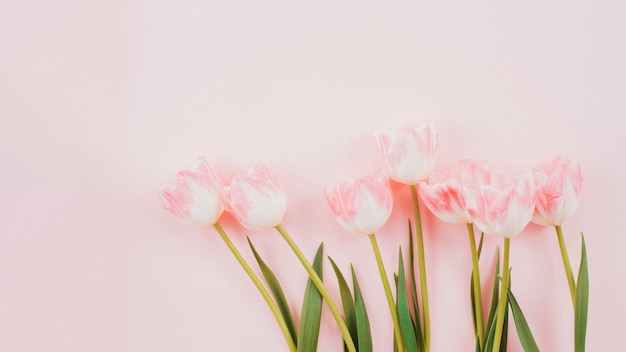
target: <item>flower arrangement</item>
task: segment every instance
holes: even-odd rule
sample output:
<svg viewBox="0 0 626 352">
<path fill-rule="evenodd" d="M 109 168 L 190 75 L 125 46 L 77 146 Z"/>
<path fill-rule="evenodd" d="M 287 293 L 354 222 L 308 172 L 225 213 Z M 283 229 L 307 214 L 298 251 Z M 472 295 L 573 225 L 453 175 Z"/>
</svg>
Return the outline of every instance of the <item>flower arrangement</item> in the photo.
<svg viewBox="0 0 626 352">
<path fill-rule="evenodd" d="M 435 170 L 438 146 L 438 135 L 431 120 L 417 126 L 377 131 L 375 138 L 384 161 L 382 170 L 326 188 L 324 193 L 331 212 L 344 229 L 369 237 L 394 327 L 393 351 L 431 351 L 431 332 L 427 274 L 419 198 L 435 216 L 445 222 L 466 225 L 472 264 L 470 291 L 476 345 L 467 347 L 479 352 L 506 351 L 508 315 L 512 314 L 523 351 L 540 351 L 531 330 L 511 289 L 509 263 L 511 239 L 521 233 L 530 221 L 555 228 L 574 310 L 575 351 L 585 351 L 589 281 L 584 236 L 578 276 L 574 277 L 564 240 L 562 225 L 577 210 L 582 183 L 580 166 L 573 160 L 559 155 L 550 165 L 530 170 L 516 180 L 479 162 L 464 160 L 446 169 Z M 311 263 L 281 223 L 287 207 L 287 197 L 279 182 L 270 169 L 260 162 L 253 162 L 245 175 L 236 175 L 228 185 L 224 185 L 218 176 L 213 165 L 201 156 L 190 169 L 178 172 L 171 183 L 161 186 L 160 192 L 165 208 L 186 224 L 196 226 L 213 226 L 264 299 L 275 318 L 290 351 L 316 351 L 321 321 L 321 310 L 324 303 L 328 306 L 342 335 L 344 351 L 372 351 L 372 337 L 367 310 L 355 270 L 351 263 L 352 288 L 333 259 L 328 257 L 337 278 L 341 299 L 341 310 L 328 291 L 322 277 L 323 259 L 323 244 L 319 247 Z M 260 279 L 232 242 L 218 222 L 225 209 L 246 229 L 255 231 L 274 228 L 287 243 L 309 276 L 298 325 L 278 279 L 248 237 L 248 242 L 265 282 Z M 397 273 L 389 277 L 375 234 L 388 220 L 392 212 L 393 196 L 390 180 L 410 187 L 414 214 L 413 220 L 409 218 L 407 263 L 400 245 Z M 488 317 L 483 316 L 481 281 L 478 263 L 481 255 L 484 234 L 501 237 L 503 242 L 503 259 L 501 268 L 499 252 L 493 279 L 493 288 Z M 481 232 L 478 243 L 475 228 Z"/>
</svg>

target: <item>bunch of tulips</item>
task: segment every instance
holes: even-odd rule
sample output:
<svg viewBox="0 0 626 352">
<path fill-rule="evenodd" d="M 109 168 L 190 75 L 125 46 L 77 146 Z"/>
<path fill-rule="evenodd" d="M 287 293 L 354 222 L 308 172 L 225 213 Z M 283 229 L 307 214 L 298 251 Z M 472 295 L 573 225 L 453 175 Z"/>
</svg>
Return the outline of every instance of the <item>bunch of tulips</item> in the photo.
<svg viewBox="0 0 626 352">
<path fill-rule="evenodd" d="M 326 199 L 332 213 L 345 229 L 369 237 L 394 326 L 393 351 L 431 351 L 431 330 L 424 242 L 420 217 L 419 198 L 435 216 L 448 223 L 466 224 L 472 263 L 470 293 L 476 344 L 467 347 L 476 351 L 506 351 L 508 315 L 512 313 L 521 345 L 525 351 L 540 351 L 529 326 L 511 290 L 509 259 L 511 239 L 523 231 L 529 222 L 554 227 L 570 291 L 574 312 L 575 351 L 584 351 L 587 320 L 588 290 L 588 274 L 585 244 L 583 236 L 580 266 L 575 280 L 565 244 L 561 225 L 577 210 L 582 181 L 579 163 L 562 156 L 555 158 L 550 165 L 529 170 L 516 180 L 479 162 L 464 160 L 447 169 L 435 170 L 439 138 L 431 120 L 418 126 L 379 131 L 374 135 L 384 161 L 383 171 L 342 182 L 325 190 Z M 281 223 L 287 207 L 286 195 L 272 171 L 260 162 L 253 162 L 245 175 L 236 175 L 228 186 L 224 186 L 211 164 L 201 156 L 190 169 L 178 172 L 171 183 L 161 186 L 160 193 L 166 209 L 186 224 L 196 226 L 213 226 L 263 297 L 278 323 L 290 351 L 316 351 L 323 303 L 327 304 L 341 332 L 345 351 L 372 351 L 372 334 L 365 305 L 354 267 L 351 265 L 352 289 L 336 263 L 328 257 L 337 278 L 341 299 L 342 311 L 330 295 L 322 278 L 323 248 L 321 244 L 311 263 Z M 278 279 L 248 237 L 248 242 L 265 282 L 260 279 L 238 250 L 220 225 L 219 219 L 225 209 L 245 228 L 252 231 L 274 228 L 286 242 L 302 264 L 309 276 L 298 325 Z M 414 212 L 413 221 L 409 220 L 407 262 L 400 246 L 398 269 L 391 278 L 387 273 L 375 234 L 388 220 L 392 211 L 393 197 L 389 179 L 410 187 Z M 501 269 L 499 253 L 493 280 L 493 290 L 488 318 L 483 318 L 483 303 L 478 262 L 481 254 L 484 234 L 501 237 L 503 241 L 503 261 Z M 475 228 L 481 232 L 478 242 Z"/>
</svg>

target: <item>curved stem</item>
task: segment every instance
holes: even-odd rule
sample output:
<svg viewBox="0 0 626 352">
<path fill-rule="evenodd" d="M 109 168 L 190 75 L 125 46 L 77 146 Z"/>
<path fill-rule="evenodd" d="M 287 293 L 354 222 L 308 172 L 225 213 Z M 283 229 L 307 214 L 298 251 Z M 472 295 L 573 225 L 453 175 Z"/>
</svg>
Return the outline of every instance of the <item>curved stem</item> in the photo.
<svg viewBox="0 0 626 352">
<path fill-rule="evenodd" d="M 498 302 L 498 306 L 496 328 L 493 347 L 493 352 L 499 352 L 500 350 L 501 339 L 503 330 L 504 320 L 504 316 L 508 305 L 507 302 L 507 297 L 509 282 L 509 260 L 510 242 L 510 238 L 504 238 L 504 252 L 503 273 L 503 277 L 501 289 L 500 298 Z"/>
<path fill-rule="evenodd" d="M 473 268 L 472 275 L 473 285 L 474 301 L 476 316 L 476 328 L 479 342 L 482 351 L 484 341 L 483 321 L 482 310 L 482 305 L 481 286 L 478 262 L 478 258 L 473 227 L 473 224 L 469 223 L 467 224 Z"/>
<path fill-rule="evenodd" d="M 572 270 L 568 255 L 567 250 L 564 239 L 561 226 L 555 226 L 556 231 L 563 262 L 567 278 L 571 296 L 572 302 L 575 308 L 575 303 L 576 285 L 574 279 Z"/>
<path fill-rule="evenodd" d="M 290 351 L 295 352 L 297 349 L 284 319 L 278 307 L 264 286 L 231 241 L 219 223 L 213 225 L 222 238 L 227 246 L 258 289 L 272 312 L 288 344 Z"/>
<path fill-rule="evenodd" d="M 410 185 L 415 219 L 415 230 L 417 242 L 418 258 L 420 278 L 420 287 L 422 298 L 422 307 L 423 317 L 425 352 L 430 351 L 430 315 L 428 299 L 428 294 L 426 274 L 425 260 L 423 238 L 420 213 L 416 187 L 415 185 Z"/>
<path fill-rule="evenodd" d="M 384 265 L 377 242 L 376 238 L 374 234 L 370 234 L 369 236 L 376 260 L 389 307 L 391 314 L 394 326 L 394 331 L 396 342 L 398 347 L 398 351 L 405 351 L 404 343 L 403 339 L 400 325 L 397 311 L 392 292 L 389 284 L 388 279 Z"/>
<path fill-rule="evenodd" d="M 320 278 L 314 270 L 302 252 L 280 223 L 276 228 L 291 248 L 306 270 L 315 286 L 323 297 L 331 311 L 337 323 L 345 341 L 347 349 L 351 352 L 356 352 L 356 348 L 353 341 L 346 324 L 331 296 Z"/>
</svg>

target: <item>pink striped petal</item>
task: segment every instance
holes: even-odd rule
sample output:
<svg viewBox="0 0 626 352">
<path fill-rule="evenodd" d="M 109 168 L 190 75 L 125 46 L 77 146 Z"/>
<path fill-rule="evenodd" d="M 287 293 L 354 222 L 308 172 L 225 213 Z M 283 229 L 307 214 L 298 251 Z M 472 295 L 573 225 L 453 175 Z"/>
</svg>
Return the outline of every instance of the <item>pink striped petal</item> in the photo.
<svg viewBox="0 0 626 352">
<path fill-rule="evenodd" d="M 180 220 L 188 225 L 201 226 L 211 225 L 217 222 L 223 211 L 224 207 L 219 195 L 222 185 L 218 177 L 213 168 L 203 157 L 197 159 L 193 166 L 192 170 L 183 170 L 177 173 L 172 182 L 161 186 L 159 190 L 165 209 L 174 215 Z"/>
<path fill-rule="evenodd" d="M 376 175 L 370 176 L 365 176 L 355 180 L 349 180 L 341 183 L 332 188 L 325 188 L 325 195 L 331 211 L 341 225 L 348 230 L 354 232 L 364 234 L 373 234 L 383 226 L 390 216 L 393 203 L 393 199 L 391 189 L 388 178 L 380 172 Z"/>
<path fill-rule="evenodd" d="M 520 233 L 530 221 L 534 208 L 534 191 L 532 174 L 528 173 L 521 178 L 517 184 L 513 183 L 508 176 L 498 172 L 491 172 L 490 183 L 486 184 L 474 184 L 466 185 L 463 191 L 471 220 L 480 230 L 488 234 L 506 237 L 512 237 Z"/>
<path fill-rule="evenodd" d="M 387 175 L 396 181 L 405 184 L 414 185 L 428 176 L 432 171 L 436 162 L 438 147 L 438 136 L 431 120 L 426 123 L 422 124 L 417 127 L 408 127 L 389 130 L 378 130 L 375 135 L 378 146 L 383 156 L 384 165 Z"/>
<path fill-rule="evenodd" d="M 537 202 L 532 221 L 540 225 L 559 226 L 563 224 L 577 210 L 580 200 L 580 193 L 582 186 L 582 180 L 580 165 L 575 161 L 559 155 L 548 167 L 538 168 L 534 170 L 537 188 L 536 201 Z"/>
<path fill-rule="evenodd" d="M 233 178 L 231 185 L 223 188 L 222 197 L 226 206 L 226 210 L 233 215 L 238 222 L 244 227 L 250 230 L 261 230 L 275 227 L 281 223 L 286 209 L 286 197 L 282 188 L 274 175 L 266 166 L 259 162 L 253 162 L 250 166 L 246 175 L 238 175 Z"/>
</svg>

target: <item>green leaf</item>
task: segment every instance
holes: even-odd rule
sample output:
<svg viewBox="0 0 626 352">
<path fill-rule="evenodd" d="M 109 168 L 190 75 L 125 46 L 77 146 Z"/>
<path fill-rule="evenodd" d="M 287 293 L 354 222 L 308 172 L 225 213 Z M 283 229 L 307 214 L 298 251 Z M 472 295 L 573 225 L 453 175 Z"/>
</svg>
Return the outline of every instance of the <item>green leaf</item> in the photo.
<svg viewBox="0 0 626 352">
<path fill-rule="evenodd" d="M 472 312 L 472 318 L 475 336 L 477 340 L 477 351 L 480 351 L 480 342 L 478 338 L 477 325 L 477 315 L 475 301 L 474 288 L 473 275 L 473 269 L 470 278 L 470 296 Z M 478 259 L 480 259 L 483 243 L 484 237 L 484 233 L 481 233 L 481 237 L 479 243 L 477 251 L 477 255 Z"/>
<path fill-rule="evenodd" d="M 295 343 L 297 344 L 297 334 L 290 308 L 283 290 L 277 278 L 269 267 L 261 257 L 252 243 L 249 237 L 247 239 L 250 247 L 254 255 L 264 277 L 272 293 L 282 315 L 286 323 L 288 329 Z"/>
<path fill-rule="evenodd" d="M 483 244 L 484 236 L 484 232 L 481 232 L 481 235 L 477 251 L 477 256 L 479 260 L 481 255 Z"/>
<path fill-rule="evenodd" d="M 356 274 L 353 266 L 351 264 L 351 270 L 353 281 L 353 286 L 355 298 L 355 307 L 358 342 L 358 352 L 372 352 L 373 348 L 372 342 L 372 338 L 368 315 Z"/>
<path fill-rule="evenodd" d="M 404 268 L 404 264 L 401 247 L 399 250 L 399 261 L 398 266 L 399 268 L 397 294 L 397 309 L 400 327 L 405 346 L 406 352 L 417 352 L 418 348 L 417 341 L 414 330 L 414 327 L 407 300 Z"/>
<path fill-rule="evenodd" d="M 478 338 L 477 325 L 477 317 L 475 301 L 474 289 L 473 274 L 473 269 L 472 272 L 470 279 L 470 299 L 471 303 L 472 319 L 475 337 L 479 344 Z M 476 350 L 480 352 L 480 349 Z"/>
<path fill-rule="evenodd" d="M 347 326 L 351 336 L 358 351 L 358 341 L 357 328 L 356 315 L 355 302 L 349 287 L 344 277 L 339 268 L 330 256 L 328 258 L 332 266 L 337 278 L 344 312 Z M 347 350 L 347 347 L 344 342 L 344 350 Z"/>
<path fill-rule="evenodd" d="M 310 278 L 308 278 L 303 303 L 300 324 L 299 334 L 300 338 L 297 345 L 297 351 L 302 352 L 315 352 L 317 348 L 322 309 L 322 296 Z M 323 242 L 318 248 L 312 267 L 321 279 L 323 274 Z"/>
<path fill-rule="evenodd" d="M 508 297 L 505 297 L 506 303 L 505 301 L 506 306 L 504 318 L 503 323 L 503 327 L 500 348 L 500 352 L 507 352 L 508 333 L 509 311 L 509 306 Z M 511 283 L 510 274 L 511 270 L 509 268 L 509 284 L 507 288 L 506 287 L 507 293 L 510 291 Z M 506 288 L 501 288 L 504 289 Z"/>
<path fill-rule="evenodd" d="M 581 253 L 581 259 L 576 286 L 575 305 L 575 352 L 585 352 L 586 331 L 587 329 L 588 307 L 589 283 L 588 272 L 588 268 L 586 246 L 584 236 L 581 231 L 582 244 Z"/>
<path fill-rule="evenodd" d="M 497 259 L 495 264 L 496 266 L 494 275 L 492 295 L 490 310 L 487 323 L 488 328 L 487 329 L 488 331 L 490 326 L 495 324 L 497 309 L 499 298 L 499 283 L 500 269 L 500 265 L 499 246 L 496 253 Z"/>
<path fill-rule="evenodd" d="M 513 294 L 509 288 L 507 293 L 516 328 L 520 342 L 525 352 L 538 352 L 540 351 L 536 343 L 529 326 L 521 309 Z"/>
<path fill-rule="evenodd" d="M 499 246 L 496 253 L 497 259 L 495 265 L 495 271 L 493 283 L 493 287 L 491 303 L 490 311 L 487 322 L 486 328 L 486 332 L 485 347 L 484 351 L 491 351 L 495 332 L 495 325 L 496 315 L 499 298 L 499 283 L 500 265 Z"/>
<path fill-rule="evenodd" d="M 507 308 L 505 312 L 503 324 L 503 328 L 500 347 L 500 352 L 505 352 L 507 351 L 508 331 L 508 322 L 509 312 L 508 305 L 507 303 Z"/>
<path fill-rule="evenodd" d="M 414 245 L 412 228 L 410 219 L 408 220 L 409 236 L 409 273 L 410 277 L 411 293 L 414 313 L 413 317 L 414 329 L 418 345 L 421 351 L 424 349 L 424 341 L 422 329 L 421 324 L 421 316 L 420 312 L 418 299 L 417 295 L 416 274 L 415 272 Z"/>
</svg>

